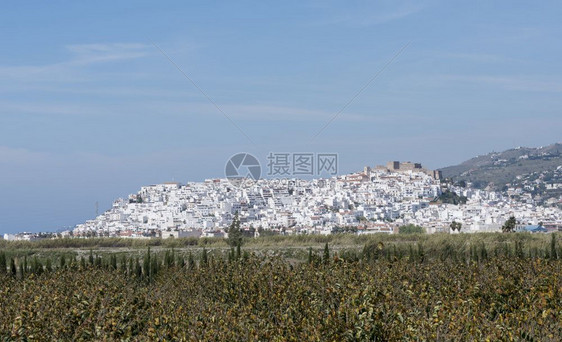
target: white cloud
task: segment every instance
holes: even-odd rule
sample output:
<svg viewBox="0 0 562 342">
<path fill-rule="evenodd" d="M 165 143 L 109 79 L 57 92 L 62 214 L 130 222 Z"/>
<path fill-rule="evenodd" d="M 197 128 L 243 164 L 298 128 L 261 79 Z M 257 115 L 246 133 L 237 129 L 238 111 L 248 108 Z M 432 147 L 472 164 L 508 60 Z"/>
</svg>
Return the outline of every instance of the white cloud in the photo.
<svg viewBox="0 0 562 342">
<path fill-rule="evenodd" d="M 123 114 L 147 115 L 188 116 L 192 117 L 203 116 L 211 116 L 222 117 L 222 113 L 203 99 L 193 102 L 187 93 L 184 100 L 180 100 L 181 94 L 175 94 L 179 97 L 172 101 L 146 100 L 133 103 L 117 104 L 92 104 L 48 103 L 22 103 L 0 102 L 0 110 L 5 113 L 16 114 L 21 113 L 39 115 L 65 116 L 69 115 L 96 116 Z M 219 107 L 236 122 L 316 122 L 320 125 L 331 119 L 340 109 L 340 106 L 331 111 L 277 105 L 259 104 L 219 104 Z M 392 113 L 386 112 L 382 113 L 374 110 L 372 114 L 362 114 L 345 111 L 339 114 L 335 122 L 382 123 L 394 122 L 402 120 L 416 121 L 421 119 L 416 115 L 396 112 Z"/>
<path fill-rule="evenodd" d="M 66 46 L 67 49 L 75 54 L 75 58 L 69 63 L 80 65 L 103 62 L 134 59 L 146 56 L 152 47 L 150 45 L 135 43 L 116 43 L 114 44 L 88 44 L 72 45 Z"/>
<path fill-rule="evenodd" d="M 49 155 L 45 153 L 35 152 L 26 149 L 20 148 L 13 148 L 5 146 L 0 146 L 0 165 L 4 165 L 3 169 L 5 172 L 10 169 L 5 166 L 12 168 L 17 165 L 19 166 L 24 165 L 38 165 L 48 160 L 49 160 Z"/>
<path fill-rule="evenodd" d="M 443 53 L 439 56 L 446 58 L 458 59 L 476 62 L 485 63 L 494 63 L 510 61 L 514 61 L 514 59 L 492 54 L 480 53 Z"/>
<path fill-rule="evenodd" d="M 555 93 L 562 92 L 562 82 L 540 79 L 533 77 L 508 76 L 469 75 L 443 75 L 436 78 L 446 82 L 458 82 L 480 84 L 495 86 L 508 90 L 520 91 L 543 92 L 553 92 Z"/>
<path fill-rule="evenodd" d="M 340 109 L 339 107 L 331 111 L 309 109 L 294 107 L 267 105 L 228 105 L 223 108 L 227 114 L 231 115 L 234 119 L 242 121 L 273 121 L 296 122 L 318 122 L 319 125 L 323 124 L 332 118 Z M 401 113 L 390 113 L 389 112 L 368 114 L 348 113 L 344 111 L 338 115 L 335 121 L 367 123 L 378 123 L 403 120 L 405 119 L 412 120 L 418 119 L 418 116 Z"/>
<path fill-rule="evenodd" d="M 418 4 L 412 5 L 414 4 L 408 4 L 400 7 L 393 11 L 379 14 L 374 16 L 365 18 L 362 22 L 363 25 L 380 24 L 396 20 L 401 19 L 419 12 L 425 7 Z"/>
<path fill-rule="evenodd" d="M 401 2 L 393 1 L 389 3 L 376 3 L 375 6 L 369 8 L 363 7 L 352 10 L 342 13 L 338 13 L 326 22 L 320 24 L 344 24 L 352 26 L 369 26 L 382 24 L 405 18 L 406 17 L 413 15 L 423 10 L 427 6 L 424 4 L 409 2 Z"/>
<path fill-rule="evenodd" d="M 97 63 L 103 63 L 121 61 L 141 58 L 149 54 L 151 46 L 149 45 L 134 43 L 118 43 L 114 44 L 93 44 L 71 45 L 65 47 L 72 55 L 69 59 L 56 63 L 41 65 L 30 65 L 0 66 L 0 78 L 18 81 L 31 82 L 75 82 L 87 80 L 87 77 L 79 71 L 85 67 Z"/>
</svg>

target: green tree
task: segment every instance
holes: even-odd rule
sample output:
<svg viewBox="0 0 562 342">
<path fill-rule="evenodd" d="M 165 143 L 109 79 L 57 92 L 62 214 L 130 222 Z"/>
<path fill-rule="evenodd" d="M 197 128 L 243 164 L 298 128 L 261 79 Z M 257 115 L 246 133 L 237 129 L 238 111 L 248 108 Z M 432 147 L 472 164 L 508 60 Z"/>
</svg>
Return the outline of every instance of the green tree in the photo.
<svg viewBox="0 0 562 342">
<path fill-rule="evenodd" d="M 144 258 L 143 263 L 144 276 L 149 280 L 150 280 L 151 261 L 151 252 L 150 247 L 148 247 L 147 252 Z"/>
<path fill-rule="evenodd" d="M 228 229 L 227 228 L 228 238 L 228 244 L 232 247 L 236 247 L 242 244 L 242 232 L 240 228 L 240 221 L 239 217 L 238 212 L 236 212 L 232 222 Z"/>
<path fill-rule="evenodd" d="M 129 257 L 128 260 L 128 262 L 127 275 L 130 276 L 133 274 L 134 266 L 134 262 L 133 257 Z"/>
<path fill-rule="evenodd" d="M 504 224 L 502 227 L 502 231 L 505 232 L 512 232 L 515 230 L 516 224 L 516 220 L 514 216 L 511 216 Z"/>
<path fill-rule="evenodd" d="M 235 259 L 235 255 L 234 248 L 231 247 L 228 255 L 228 260 L 230 263 L 234 261 Z"/>
<path fill-rule="evenodd" d="M 459 187 L 466 188 L 467 185 L 465 180 L 462 180 L 457 183 L 457 184 Z"/>
<path fill-rule="evenodd" d="M 155 256 L 151 259 L 150 268 L 150 281 L 154 281 L 156 276 L 159 271 L 159 265 L 157 255 L 153 255 Z"/>
<path fill-rule="evenodd" d="M 195 261 L 191 252 L 191 250 L 188 255 L 188 269 L 192 270 L 195 269 Z"/>
<path fill-rule="evenodd" d="M 425 233 L 425 231 L 423 227 L 412 224 L 407 224 L 409 225 L 404 225 L 400 227 L 399 228 L 399 233 L 402 234 L 408 234 L 421 233 Z"/>
<path fill-rule="evenodd" d="M 4 252 L 0 252 L 0 273 L 6 273 L 7 271 L 6 256 Z"/>
<path fill-rule="evenodd" d="M 186 265 L 184 257 L 178 253 L 176 260 L 176 266 L 181 269 L 183 269 Z"/>
<path fill-rule="evenodd" d="M 241 255 L 241 247 L 240 242 L 236 247 L 236 259 L 240 259 Z"/>
<path fill-rule="evenodd" d="M 454 221 L 450 224 L 450 227 L 453 232 L 454 231 L 456 230 L 460 232 L 460 231 L 462 227 L 462 223 Z"/>
<path fill-rule="evenodd" d="M 356 220 L 359 222 L 366 222 L 368 221 L 366 217 L 364 216 L 356 216 Z"/>
<path fill-rule="evenodd" d="M 135 258 L 135 274 L 137 277 L 138 278 L 142 278 L 142 268 L 140 264 L 139 257 Z"/>
<path fill-rule="evenodd" d="M 556 241 L 555 234 L 551 234 L 550 249 L 550 255 L 551 259 L 557 259 L 558 255 L 557 257 Z"/>
<path fill-rule="evenodd" d="M 451 190 L 446 190 L 437 198 L 443 203 L 447 203 L 457 205 L 461 204 L 465 204 L 467 201 L 467 197 L 463 196 L 459 196 L 456 192 L 449 191 Z"/>
<path fill-rule="evenodd" d="M 201 256 L 200 264 L 201 266 L 205 265 L 206 266 L 208 262 L 208 258 L 207 251 L 205 248 L 203 248 Z"/>
<path fill-rule="evenodd" d="M 13 277 L 14 275 L 14 278 L 17 274 L 17 269 L 15 261 L 12 257 L 10 260 L 10 271 Z"/>
</svg>

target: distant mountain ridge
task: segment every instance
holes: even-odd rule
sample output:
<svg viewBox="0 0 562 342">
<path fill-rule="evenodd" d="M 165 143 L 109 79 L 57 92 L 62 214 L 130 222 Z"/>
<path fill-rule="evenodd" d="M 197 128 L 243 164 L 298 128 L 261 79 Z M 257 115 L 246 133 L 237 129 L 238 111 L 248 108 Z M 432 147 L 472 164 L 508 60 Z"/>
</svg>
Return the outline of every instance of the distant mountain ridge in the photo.
<svg viewBox="0 0 562 342">
<path fill-rule="evenodd" d="M 475 157 L 458 165 L 446 167 L 440 170 L 445 178 L 453 178 L 454 182 L 463 180 L 472 183 L 475 188 L 482 188 L 489 187 L 494 190 L 504 190 L 507 185 L 513 186 L 518 183 L 523 179 L 534 178 L 542 180 L 546 183 L 562 183 L 557 177 L 557 171 L 560 171 L 559 166 L 562 166 L 562 143 L 556 143 L 548 146 L 535 148 L 521 147 L 511 149 L 501 152 L 492 152 L 485 155 Z"/>
</svg>

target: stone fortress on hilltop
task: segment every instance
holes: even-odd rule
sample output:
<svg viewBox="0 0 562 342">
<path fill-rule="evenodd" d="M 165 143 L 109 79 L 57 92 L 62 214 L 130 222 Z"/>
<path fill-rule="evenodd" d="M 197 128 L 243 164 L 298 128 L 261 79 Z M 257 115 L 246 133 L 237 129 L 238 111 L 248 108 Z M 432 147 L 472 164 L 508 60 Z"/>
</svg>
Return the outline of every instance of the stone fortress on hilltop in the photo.
<svg viewBox="0 0 562 342">
<path fill-rule="evenodd" d="M 422 167 L 422 163 L 413 163 L 409 161 L 405 162 L 395 161 L 387 161 L 386 166 L 380 165 L 375 166 L 375 170 L 393 172 L 406 172 L 410 171 L 423 173 L 431 177 L 436 180 L 442 180 L 442 172 L 439 170 L 430 170 Z M 364 173 L 370 173 L 370 167 L 365 167 Z"/>
</svg>

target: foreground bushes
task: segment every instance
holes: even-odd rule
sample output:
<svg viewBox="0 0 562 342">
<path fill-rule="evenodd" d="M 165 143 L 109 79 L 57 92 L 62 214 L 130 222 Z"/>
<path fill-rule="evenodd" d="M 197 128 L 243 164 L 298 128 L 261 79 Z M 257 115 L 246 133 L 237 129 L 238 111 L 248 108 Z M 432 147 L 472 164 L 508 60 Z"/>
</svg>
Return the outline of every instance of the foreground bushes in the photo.
<svg viewBox="0 0 562 342">
<path fill-rule="evenodd" d="M 309 262 L 292 264 L 280 258 L 266 258 L 233 251 L 225 259 L 206 252 L 187 261 L 168 253 L 159 259 L 152 254 L 150 261 L 139 260 L 121 269 L 119 261 L 98 262 L 79 262 L 39 274 L 31 273 L 21 279 L 8 274 L 0 275 L 0 335 L 1 339 L 56 340 L 126 339 L 143 340 L 181 339 L 188 340 L 289 340 L 296 341 L 319 340 L 503 340 L 562 340 L 562 261 L 552 258 L 548 259 L 488 254 L 486 258 L 465 259 L 426 257 L 428 250 L 414 249 L 410 255 L 391 254 L 387 245 L 366 246 L 364 255 L 348 257 L 348 262 L 330 252 L 310 253 Z M 143 275 L 145 269 L 157 268 Z"/>
</svg>

